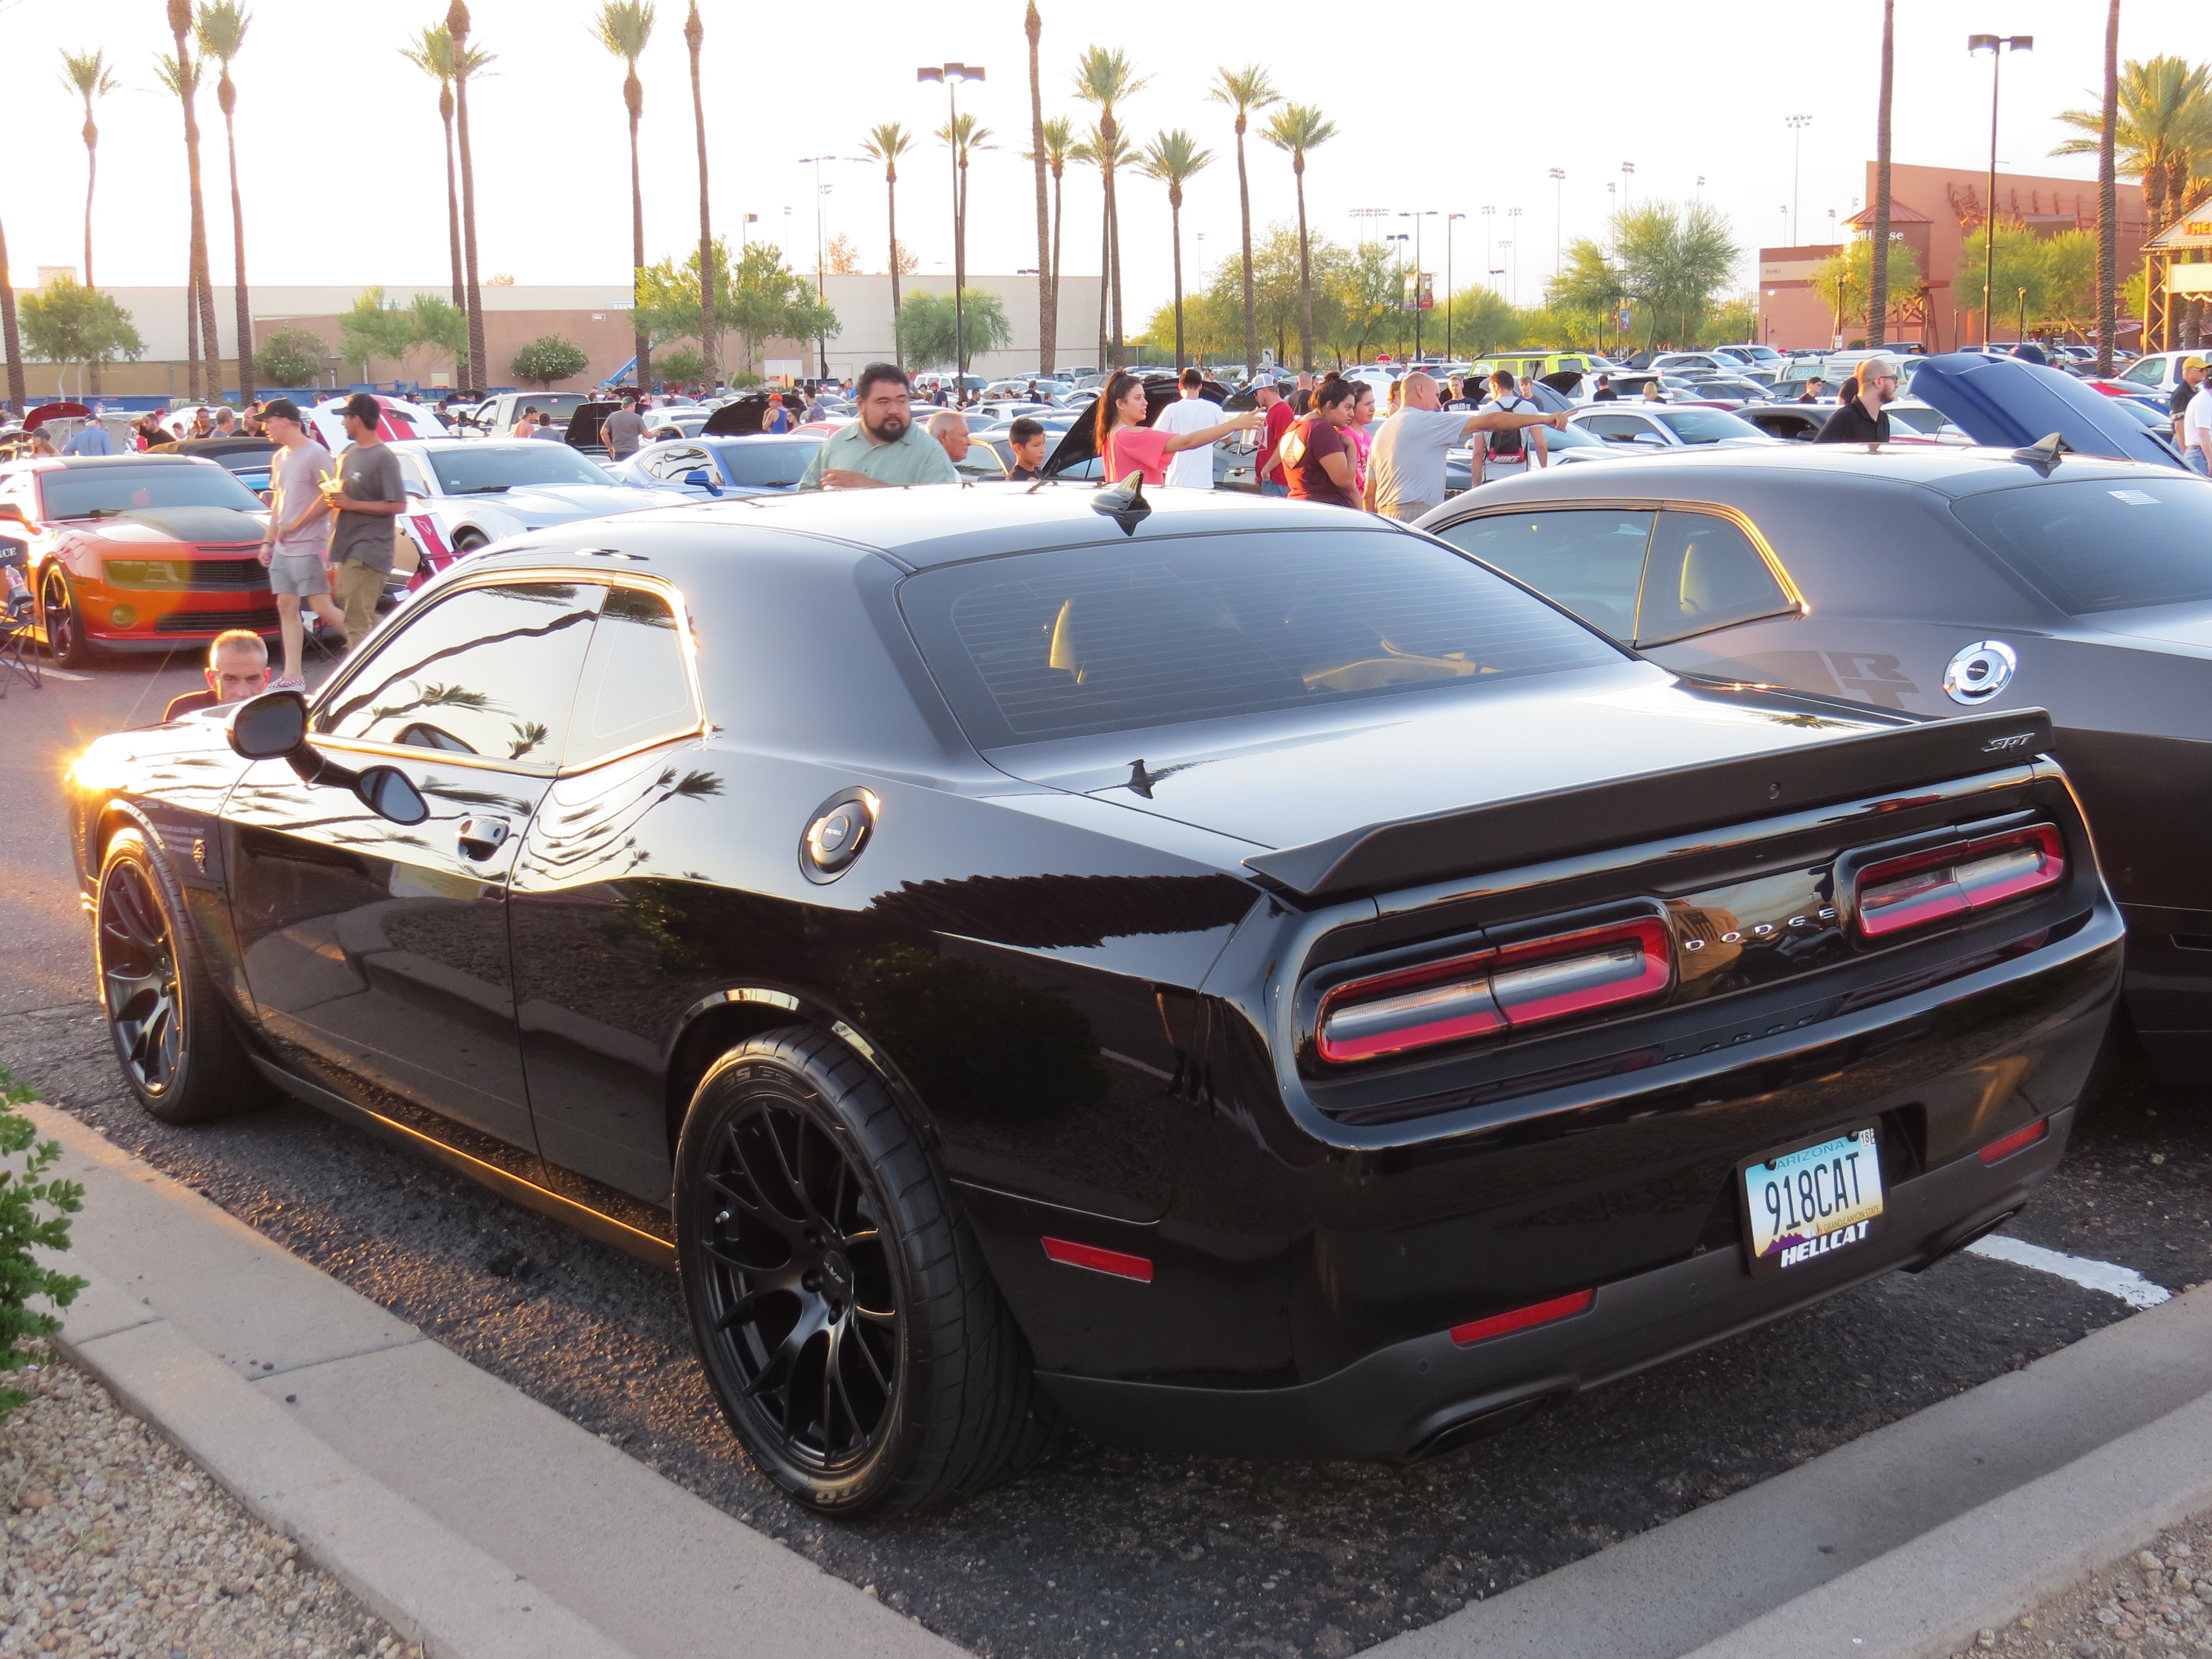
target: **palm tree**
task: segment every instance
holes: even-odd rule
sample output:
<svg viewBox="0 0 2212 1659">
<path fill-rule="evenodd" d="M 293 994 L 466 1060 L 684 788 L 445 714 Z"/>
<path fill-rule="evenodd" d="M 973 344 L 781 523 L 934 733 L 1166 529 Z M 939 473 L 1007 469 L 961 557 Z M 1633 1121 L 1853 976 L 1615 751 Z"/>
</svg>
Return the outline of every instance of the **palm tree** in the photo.
<svg viewBox="0 0 2212 1659">
<path fill-rule="evenodd" d="M 452 303 L 465 313 L 465 268 L 462 252 L 459 188 L 454 134 L 455 103 L 453 87 L 456 76 L 453 39 L 444 24 L 422 28 L 420 46 L 402 49 L 402 55 L 440 83 L 439 108 L 445 136 Z M 471 74 L 490 61 L 489 55 L 473 48 L 467 54 Z"/>
<path fill-rule="evenodd" d="M 1170 209 L 1173 249 L 1173 285 L 1176 335 L 1176 365 L 1179 372 L 1184 365 L 1184 314 L 1180 235 L 1180 215 L 1186 181 L 1212 161 L 1212 152 L 1199 149 L 1187 130 L 1164 131 L 1146 150 L 1140 166 L 1146 175 L 1166 185 Z"/>
<path fill-rule="evenodd" d="M 633 301 L 635 369 L 638 387 L 649 390 L 649 337 L 638 316 L 637 274 L 646 264 L 638 136 L 644 93 L 636 69 L 637 59 L 647 46 L 655 21 L 655 9 L 650 0 L 604 0 L 593 30 L 603 46 L 628 64 L 623 94 L 628 116 L 633 205 Z"/>
<path fill-rule="evenodd" d="M 1044 124 L 1042 108 L 1039 48 L 1042 21 L 1034 0 L 1028 1 L 1024 27 L 1029 48 L 1029 65 L 1032 112 L 1032 143 L 1029 156 L 1034 167 L 1038 248 L 1039 352 L 1041 369 L 1048 374 L 1054 367 L 1056 354 L 1058 273 L 1048 220 Z"/>
<path fill-rule="evenodd" d="M 27 410 L 22 358 L 15 295 L 11 283 L 7 279 L 8 258 L 4 225 L 0 225 L 0 353 L 4 353 L 9 400 L 19 413 Z"/>
<path fill-rule="evenodd" d="M 1101 232 L 1102 236 L 1100 306 L 1098 335 L 1100 362 L 1109 367 L 1119 366 L 1109 330 L 1112 301 L 1111 259 L 1114 244 L 1111 208 L 1102 209 Z M 1085 140 L 1070 147 L 1066 159 L 1079 164 L 1097 167 L 1104 177 L 1133 160 L 1126 139 L 1117 134 L 1109 145 L 1100 127 L 1094 125 Z"/>
<path fill-rule="evenodd" d="M 1880 347 L 1885 343 L 1889 289 L 1889 243 L 1892 207 L 1892 121 L 1894 60 L 1893 0 L 1884 0 L 1877 115 L 1875 215 L 1871 248 L 1867 322 L 1869 346 Z"/>
<path fill-rule="evenodd" d="M 1085 51 L 1073 76 L 1078 96 L 1099 108 L 1097 160 L 1103 181 L 1107 282 L 1111 324 L 1105 367 L 1120 368 L 1123 351 L 1123 297 L 1121 289 L 1115 170 L 1127 155 L 1121 141 L 1115 111 L 1118 105 L 1143 89 L 1148 81 L 1134 75 L 1125 53 L 1095 46 Z"/>
<path fill-rule="evenodd" d="M 203 0 L 195 20 L 195 35 L 203 59 L 214 58 L 222 68 L 216 91 L 218 104 L 225 120 L 229 182 L 234 224 L 234 302 L 240 398 L 242 405 L 250 405 L 254 398 L 252 315 L 246 273 L 242 200 L 238 181 L 234 123 L 236 92 L 230 73 L 230 64 L 242 46 L 251 16 L 233 0 Z"/>
<path fill-rule="evenodd" d="M 911 151 L 914 140 L 900 123 L 884 123 L 872 129 L 861 144 L 867 156 L 884 164 L 887 191 L 887 214 L 895 364 L 903 368 L 902 349 L 898 338 L 898 322 L 901 303 L 898 240 L 896 230 L 896 190 L 898 159 Z"/>
<path fill-rule="evenodd" d="M 1048 263 L 1044 268 L 1052 273 L 1052 314 L 1054 319 L 1054 349 L 1056 355 L 1056 325 L 1061 273 L 1064 173 L 1077 149 L 1072 121 L 1064 117 L 1055 117 L 1043 123 L 1038 137 L 1042 148 L 1037 153 L 1049 173 L 1052 182 L 1051 226 Z M 1046 358 L 1042 366 L 1048 371 L 1055 366 L 1057 356 Z"/>
<path fill-rule="evenodd" d="M 204 352 L 209 375 L 208 396 L 221 395 L 220 343 L 216 334 L 209 267 L 195 100 L 201 75 L 200 65 L 191 58 L 187 42 L 193 28 L 192 0 L 167 0 L 167 13 L 176 54 L 173 63 L 161 65 L 163 82 L 182 104 L 185 120 L 190 204 L 188 269 L 188 395 L 196 400 L 200 397 L 200 361 Z"/>
<path fill-rule="evenodd" d="M 981 126 L 972 114 L 960 113 L 934 135 L 953 149 L 956 163 L 955 230 L 956 237 L 955 260 L 956 288 L 964 283 L 965 263 L 965 225 L 968 195 L 968 172 L 971 154 L 975 149 L 994 148 L 985 142 L 994 136 L 990 129 Z"/>
<path fill-rule="evenodd" d="M 1290 154 L 1297 187 L 1300 270 L 1301 319 L 1301 368 L 1310 371 L 1313 366 L 1313 332 L 1310 240 L 1304 185 L 1307 155 L 1335 135 L 1336 129 L 1315 106 L 1288 104 L 1275 114 L 1262 135 L 1268 143 Z"/>
<path fill-rule="evenodd" d="M 2191 65 L 2176 56 L 2160 56 L 2146 62 L 2129 61 L 2117 76 L 2115 131 L 2118 173 L 2138 177 L 2144 191 L 2151 233 L 2163 231 L 2186 206 L 2191 179 L 2212 161 L 2212 66 Z M 2105 115 L 2100 106 L 2063 112 L 2057 118 L 2082 135 L 2064 140 L 2052 155 L 2088 153 L 2101 149 Z"/>
<path fill-rule="evenodd" d="M 489 379 L 481 298 L 472 159 L 469 118 L 468 86 L 479 69 L 492 60 L 489 54 L 469 48 L 470 16 L 465 0 L 452 0 L 445 26 L 450 42 L 461 185 L 462 244 L 465 256 L 463 302 L 468 322 L 469 356 L 471 371 L 483 386 Z"/>
<path fill-rule="evenodd" d="M 1217 84 L 1209 94 L 1212 100 L 1233 108 L 1239 188 L 1242 239 L 1242 277 L 1245 345 L 1245 365 L 1248 375 L 1256 373 L 1258 358 L 1249 194 L 1245 146 L 1249 115 L 1280 101 L 1280 95 L 1262 68 L 1249 64 L 1241 70 L 1218 70 Z"/>
<path fill-rule="evenodd" d="M 691 0 L 684 34 L 689 55 L 690 82 L 694 105 L 699 185 L 701 317 L 699 342 L 704 365 L 703 378 L 710 386 L 718 380 L 716 305 L 714 288 L 714 252 L 711 234 L 708 190 L 708 166 L 701 74 L 701 52 L 704 33 L 696 0 Z"/>
<path fill-rule="evenodd" d="M 2099 236 L 2097 262 L 2098 301 L 2098 373 L 2109 378 L 2115 371 L 2114 338 L 2118 325 L 2118 218 L 2116 153 L 2120 0 L 2109 0 L 2106 39 L 2099 148 Z"/>
<path fill-rule="evenodd" d="M 62 52 L 64 67 L 64 81 L 83 101 L 86 114 L 82 133 L 88 152 L 88 178 L 84 221 L 84 283 L 88 288 L 94 287 L 93 220 L 98 131 L 93 111 L 95 100 L 120 88 L 110 74 L 102 51 L 87 53 Z M 100 361 L 95 356 L 89 367 L 89 391 L 95 395 L 101 390 Z"/>
</svg>

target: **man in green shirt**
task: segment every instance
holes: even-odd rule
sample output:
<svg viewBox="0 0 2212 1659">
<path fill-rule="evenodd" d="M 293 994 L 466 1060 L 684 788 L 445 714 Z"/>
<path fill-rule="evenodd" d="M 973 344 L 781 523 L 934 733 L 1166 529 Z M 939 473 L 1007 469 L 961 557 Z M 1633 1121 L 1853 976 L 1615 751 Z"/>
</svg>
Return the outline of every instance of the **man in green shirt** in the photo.
<svg viewBox="0 0 2212 1659">
<path fill-rule="evenodd" d="M 904 371 L 890 364 L 873 363 L 863 369 L 858 385 L 859 418 L 830 434 L 817 450 L 797 487 L 800 489 L 871 488 L 957 483 L 959 476 L 944 447 L 911 421 L 911 386 Z"/>
</svg>

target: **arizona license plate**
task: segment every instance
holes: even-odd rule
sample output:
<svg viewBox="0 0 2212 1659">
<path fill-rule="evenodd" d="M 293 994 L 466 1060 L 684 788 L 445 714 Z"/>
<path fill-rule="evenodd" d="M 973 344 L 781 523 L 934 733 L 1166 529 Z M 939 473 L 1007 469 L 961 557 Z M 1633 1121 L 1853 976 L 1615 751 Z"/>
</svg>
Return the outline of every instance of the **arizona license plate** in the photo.
<svg viewBox="0 0 2212 1659">
<path fill-rule="evenodd" d="M 1741 1170 L 1747 1215 L 1750 1262 L 1754 1271 L 1779 1272 L 1803 1266 L 1864 1242 L 1884 1206 L 1877 1129 L 1870 1125 L 1822 1142 L 1745 1164 Z"/>
</svg>

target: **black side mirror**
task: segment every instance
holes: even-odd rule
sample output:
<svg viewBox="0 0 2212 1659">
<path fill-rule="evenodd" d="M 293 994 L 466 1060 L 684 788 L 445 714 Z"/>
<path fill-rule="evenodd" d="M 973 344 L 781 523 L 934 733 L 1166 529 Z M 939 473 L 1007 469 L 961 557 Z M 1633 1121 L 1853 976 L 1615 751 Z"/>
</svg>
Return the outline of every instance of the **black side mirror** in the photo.
<svg viewBox="0 0 2212 1659">
<path fill-rule="evenodd" d="M 234 752 L 249 760 L 283 758 L 296 753 L 304 744 L 307 732 L 307 709 L 304 697 L 295 690 L 269 691 L 246 702 L 233 719 L 228 738 Z"/>
<path fill-rule="evenodd" d="M 429 816 L 429 805 L 405 774 L 387 764 L 368 768 L 357 776 L 353 787 L 360 800 L 386 819 L 405 826 L 424 822 Z"/>
</svg>

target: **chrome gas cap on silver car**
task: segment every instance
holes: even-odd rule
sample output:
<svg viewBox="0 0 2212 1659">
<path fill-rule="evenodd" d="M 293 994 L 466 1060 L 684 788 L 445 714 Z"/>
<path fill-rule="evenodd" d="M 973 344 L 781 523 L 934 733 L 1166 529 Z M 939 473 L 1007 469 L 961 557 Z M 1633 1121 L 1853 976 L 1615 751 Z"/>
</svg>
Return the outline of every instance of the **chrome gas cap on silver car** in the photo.
<svg viewBox="0 0 2212 1659">
<path fill-rule="evenodd" d="M 1954 701 L 1965 705 L 1978 705 L 1993 699 L 2008 687 L 2018 667 L 2017 653 L 2008 644 L 1998 640 L 1984 640 L 1971 644 L 1954 655 L 1945 669 L 1942 688 Z"/>
</svg>

